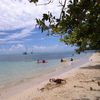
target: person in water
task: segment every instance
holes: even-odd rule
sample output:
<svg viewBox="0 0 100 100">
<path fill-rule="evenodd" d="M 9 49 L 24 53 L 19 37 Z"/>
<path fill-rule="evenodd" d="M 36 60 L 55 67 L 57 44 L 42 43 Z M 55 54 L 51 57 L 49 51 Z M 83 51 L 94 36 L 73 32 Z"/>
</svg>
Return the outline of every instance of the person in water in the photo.
<svg viewBox="0 0 100 100">
<path fill-rule="evenodd" d="M 37 63 L 47 63 L 46 60 L 39 60 L 38 58 Z"/>
<path fill-rule="evenodd" d="M 63 62 L 63 61 L 62 57 L 60 61 Z"/>
<path fill-rule="evenodd" d="M 70 61 L 73 61 L 73 58 L 71 58 Z"/>
<path fill-rule="evenodd" d="M 44 60 L 42 60 L 42 63 L 46 63 L 46 61 Z"/>
</svg>

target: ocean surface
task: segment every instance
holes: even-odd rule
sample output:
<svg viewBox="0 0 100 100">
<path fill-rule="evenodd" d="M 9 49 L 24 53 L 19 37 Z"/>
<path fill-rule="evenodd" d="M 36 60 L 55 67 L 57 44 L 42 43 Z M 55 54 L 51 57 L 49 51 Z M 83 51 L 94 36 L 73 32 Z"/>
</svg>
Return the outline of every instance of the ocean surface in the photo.
<svg viewBox="0 0 100 100">
<path fill-rule="evenodd" d="M 66 52 L 52 53 L 36 53 L 24 55 L 22 54 L 14 54 L 4 55 L 0 55 L 0 88 L 3 88 L 9 84 L 16 83 L 17 83 L 24 80 L 34 79 L 35 78 L 40 76 L 38 75 L 41 75 L 45 73 L 52 69 L 57 69 L 58 65 L 59 67 L 60 60 L 61 58 L 65 58 L 69 59 L 72 58 L 76 59 L 80 59 L 80 60 L 84 58 L 84 62 L 83 63 L 87 61 L 87 60 L 90 56 L 92 53 L 93 52 L 83 53 L 79 55 L 80 54 L 75 54 L 75 52 L 69 51 L 70 52 Z M 49 63 L 37 63 L 37 59 L 44 60 L 45 60 Z"/>
</svg>

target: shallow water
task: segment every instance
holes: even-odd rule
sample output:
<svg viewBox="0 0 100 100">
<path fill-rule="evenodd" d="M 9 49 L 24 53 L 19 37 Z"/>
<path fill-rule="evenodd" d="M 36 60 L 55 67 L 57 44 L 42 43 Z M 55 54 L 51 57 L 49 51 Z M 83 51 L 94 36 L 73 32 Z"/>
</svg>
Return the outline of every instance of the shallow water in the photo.
<svg viewBox="0 0 100 100">
<path fill-rule="evenodd" d="M 87 58 L 85 59 L 80 64 L 80 65 L 85 63 L 90 55 L 92 54 L 90 53 L 85 53 L 87 54 L 82 53 L 81 55 L 74 54 L 76 55 L 72 56 L 73 52 L 67 52 L 65 53 L 43 53 L 43 54 L 23 55 L 18 54 L 16 55 L 1 55 L 0 58 L 0 88 L 2 88 L 9 84 L 16 83 L 24 80 L 33 79 L 37 78 L 40 75 L 48 73 L 48 71 L 52 70 L 53 69 L 57 69 L 59 65 L 60 61 L 60 58 L 65 58 L 70 59 L 72 57 L 75 59 L 80 59 L 80 62 L 83 58 Z M 45 59 L 49 62 L 48 63 L 42 64 L 43 63 L 38 64 L 36 61 L 36 59 Z M 72 65 L 73 66 L 67 69 L 66 70 L 66 71 L 71 69 L 75 67 L 75 64 L 74 66 Z M 76 67 L 77 65 L 78 64 L 80 63 L 76 63 Z"/>
</svg>

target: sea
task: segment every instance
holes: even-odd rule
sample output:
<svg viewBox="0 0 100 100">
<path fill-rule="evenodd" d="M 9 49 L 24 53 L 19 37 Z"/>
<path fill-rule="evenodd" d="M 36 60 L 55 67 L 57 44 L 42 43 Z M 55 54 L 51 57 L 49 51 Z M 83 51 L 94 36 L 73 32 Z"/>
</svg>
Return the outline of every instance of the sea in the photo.
<svg viewBox="0 0 100 100">
<path fill-rule="evenodd" d="M 60 63 L 61 63 L 60 60 L 61 58 L 65 58 L 69 60 L 72 58 L 75 59 L 80 59 L 80 60 L 84 58 L 84 61 L 81 63 L 79 64 L 82 64 L 86 63 L 87 59 L 91 56 L 93 52 L 87 52 L 79 54 L 77 54 L 73 51 L 69 51 L 65 52 L 61 52 L 47 53 L 29 53 L 25 55 L 26 54 L 6 54 L 0 55 L 0 88 L 3 88 L 13 83 L 15 84 L 16 83 L 27 80 L 34 79 L 42 75 L 43 74 L 49 73 L 47 72 L 53 69 L 57 69 Z M 46 63 L 37 63 L 38 58 L 40 60 L 45 60 L 48 62 Z"/>
</svg>

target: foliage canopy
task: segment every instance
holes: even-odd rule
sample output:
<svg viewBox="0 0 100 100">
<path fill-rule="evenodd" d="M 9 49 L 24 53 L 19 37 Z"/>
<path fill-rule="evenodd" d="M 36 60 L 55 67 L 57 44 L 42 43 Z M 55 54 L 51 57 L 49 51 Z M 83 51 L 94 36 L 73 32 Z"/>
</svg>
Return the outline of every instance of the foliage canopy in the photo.
<svg viewBox="0 0 100 100">
<path fill-rule="evenodd" d="M 60 35 L 63 37 L 60 40 L 66 44 L 69 45 L 73 45 L 78 47 L 79 48 L 75 51 L 80 52 L 89 49 L 99 49 L 100 51 L 100 1 L 98 0 L 69 0 L 69 3 L 66 9 L 66 0 L 64 2 L 64 4 L 61 4 L 62 8 L 62 10 L 59 18 L 56 18 L 56 17 L 51 14 L 53 13 L 48 12 L 47 14 L 43 14 L 43 18 L 41 19 L 36 19 L 38 25 L 42 32 L 47 30 L 49 31 L 49 35 Z M 38 0 L 32 0 L 30 1 L 34 1 L 34 3 L 38 2 Z"/>
</svg>

